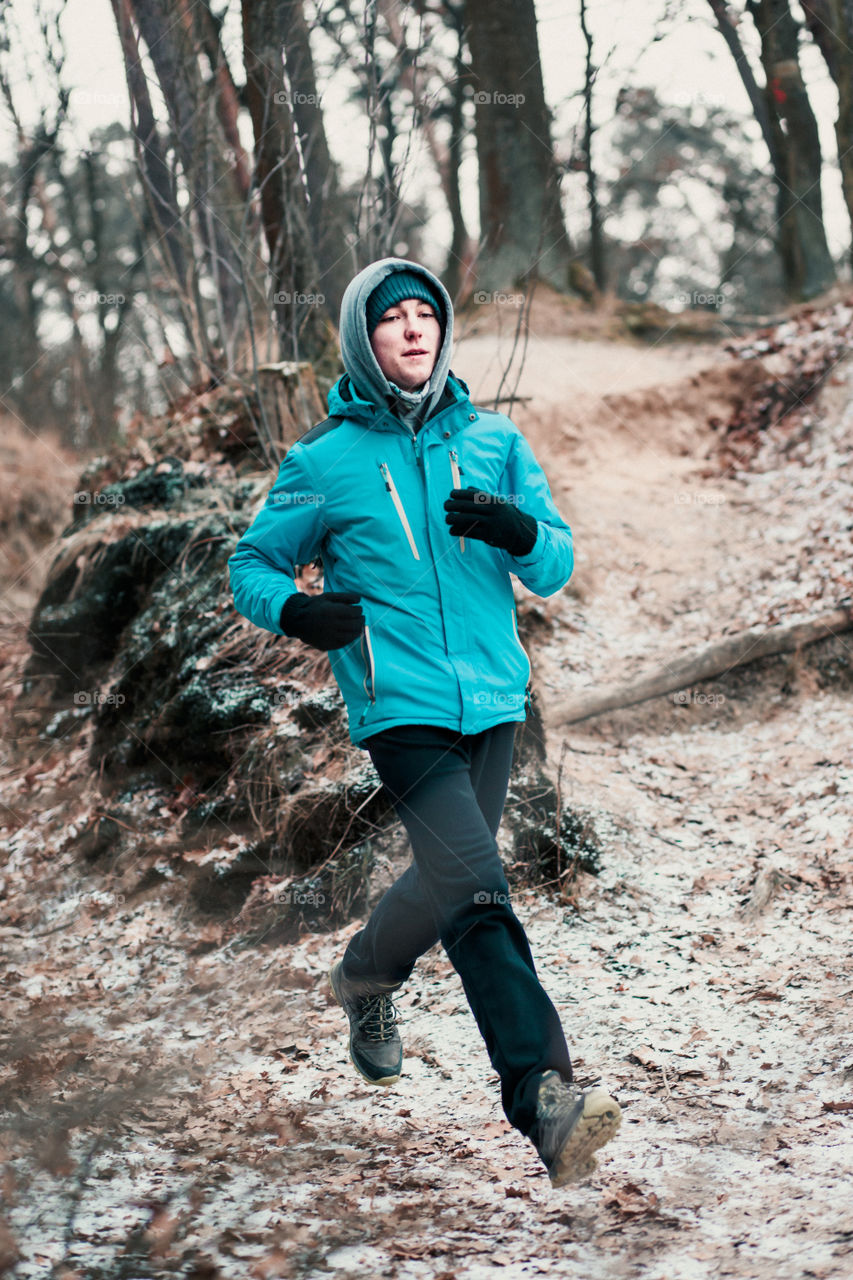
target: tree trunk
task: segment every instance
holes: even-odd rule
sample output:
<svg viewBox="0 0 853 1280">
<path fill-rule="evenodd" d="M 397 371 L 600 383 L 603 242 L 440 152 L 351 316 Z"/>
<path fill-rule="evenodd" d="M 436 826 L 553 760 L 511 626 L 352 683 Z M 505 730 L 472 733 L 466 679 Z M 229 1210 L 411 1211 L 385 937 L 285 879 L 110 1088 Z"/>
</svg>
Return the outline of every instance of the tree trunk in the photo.
<svg viewBox="0 0 853 1280">
<path fill-rule="evenodd" d="M 240 138 L 238 125 L 239 95 L 221 41 L 221 31 L 223 18 L 212 13 L 208 0 L 202 0 L 198 10 L 200 21 L 202 45 L 217 84 L 216 101 L 217 115 L 226 141 L 231 151 L 234 179 L 243 198 L 248 199 L 251 186 L 250 166 Z"/>
<path fill-rule="evenodd" d="M 766 77 L 765 97 L 775 139 L 775 154 L 778 158 L 777 179 L 777 212 L 782 254 L 788 288 L 792 297 L 809 299 L 828 288 L 835 281 L 835 271 L 827 245 L 822 215 L 821 182 L 822 163 L 817 125 L 801 75 L 798 57 L 799 29 L 790 12 L 788 0 L 751 0 L 748 7 L 761 37 L 761 57 Z"/>
<path fill-rule="evenodd" d="M 285 360 L 320 360 L 326 352 L 330 333 L 324 302 L 320 303 L 317 285 L 319 275 L 310 234 L 307 201 L 290 104 L 291 94 L 284 80 L 284 54 L 282 36 L 286 29 L 285 0 L 243 0 L 242 11 L 244 55 L 246 74 L 246 96 L 254 131 L 256 180 L 260 194 L 263 227 L 269 253 L 280 354 Z"/>
<path fill-rule="evenodd" d="M 499 290 L 536 278 L 546 280 L 558 289 L 567 290 L 570 247 L 561 210 L 558 177 L 551 140 L 551 121 L 544 95 L 533 0 L 467 0 L 465 5 L 475 98 L 475 128 L 479 165 L 481 252 L 477 270 L 479 288 Z"/>
<path fill-rule="evenodd" d="M 595 73 L 592 61 L 592 37 L 586 22 L 587 11 L 586 0 L 580 0 L 580 24 L 586 47 L 584 85 L 584 162 L 587 186 L 590 235 L 590 264 L 596 287 L 602 294 L 606 288 L 606 280 L 601 220 L 597 189 L 597 178 L 592 155 L 592 141 L 594 130 L 592 118 L 592 91 Z"/>
<path fill-rule="evenodd" d="M 36 287 L 39 271 L 29 240 L 29 205 L 37 183 L 38 172 L 44 158 L 54 153 L 57 133 L 41 124 L 30 144 L 19 133 L 17 166 L 19 193 L 11 225 L 10 251 L 16 318 L 15 333 L 9 337 L 18 353 L 20 388 L 18 400 L 24 419 L 33 423 L 50 419 L 51 390 L 40 372 L 43 349 L 39 333 L 39 322 L 42 305 Z"/>
<path fill-rule="evenodd" d="M 734 59 L 736 67 L 748 96 L 756 120 L 760 128 L 774 168 L 774 172 L 778 172 L 776 152 L 777 140 L 772 127 L 770 113 L 765 95 L 756 80 L 736 27 L 729 15 L 726 0 L 708 0 L 720 31 Z"/>
<path fill-rule="evenodd" d="M 469 78 L 466 56 L 464 12 L 463 5 L 445 4 L 457 42 L 454 61 L 454 78 L 451 88 L 450 133 L 443 185 L 451 219 L 452 233 L 444 280 L 451 297 L 462 299 L 470 292 L 470 277 L 474 253 L 474 248 L 463 214 L 459 173 L 462 160 L 465 135 L 464 114 L 465 91 Z"/>
<path fill-rule="evenodd" d="M 849 0 L 801 0 L 808 27 L 825 60 L 830 74 L 838 90 L 838 114 L 835 127 L 839 165 L 842 179 L 842 188 L 852 232 L 853 228 L 853 46 L 853 3 Z"/>
<path fill-rule="evenodd" d="M 216 290 L 217 326 L 221 351 L 215 352 L 205 323 L 201 327 L 206 360 L 214 371 L 220 372 L 234 363 L 236 342 L 245 326 L 244 272 L 239 250 L 245 236 L 242 220 L 243 206 L 233 164 L 229 164 L 221 128 L 215 128 L 216 110 L 210 94 L 216 95 L 216 86 L 203 83 L 198 56 L 204 42 L 195 27 L 196 15 L 189 0 L 182 0 L 167 9 L 162 0 L 131 0 L 133 12 L 155 69 L 168 110 L 177 152 L 190 194 L 199 238 L 204 250 L 205 263 Z"/>
<path fill-rule="evenodd" d="M 172 176 L 156 125 L 138 45 L 131 18 L 130 0 L 111 0 L 123 53 L 131 108 L 131 126 L 136 146 L 137 162 L 157 241 L 163 244 L 168 261 L 178 286 L 178 298 L 183 310 L 184 295 L 189 295 L 191 288 L 188 275 L 188 261 L 181 239 L 181 216 L 177 203 Z M 185 322 L 188 335 L 191 327 Z"/>
<path fill-rule="evenodd" d="M 440 15 L 456 42 L 453 77 L 448 85 L 450 134 L 448 144 L 444 146 L 435 128 L 436 106 L 425 100 L 423 86 L 436 69 L 424 65 L 429 46 L 426 42 L 413 51 L 407 49 L 398 0 L 379 0 L 378 9 L 386 23 L 390 37 L 399 52 L 399 86 L 411 92 L 418 125 L 422 131 L 435 167 L 451 219 L 451 241 L 443 276 L 444 282 L 451 296 L 458 300 L 461 291 L 470 293 L 469 273 L 475 249 L 465 223 L 459 180 L 459 173 L 465 136 L 464 107 L 466 87 L 471 83 L 466 58 L 464 5 L 453 0 L 444 0 L 440 7 Z"/>
<path fill-rule="evenodd" d="M 318 272 L 318 287 L 325 297 L 329 315 L 338 316 L 342 295 L 355 268 L 346 238 L 348 222 L 340 195 L 336 165 L 330 154 L 310 43 L 310 33 L 305 17 L 303 0 L 282 0 L 283 23 L 282 38 L 285 50 L 287 75 L 291 93 L 291 109 L 299 139 L 309 199 L 307 214 Z"/>
</svg>

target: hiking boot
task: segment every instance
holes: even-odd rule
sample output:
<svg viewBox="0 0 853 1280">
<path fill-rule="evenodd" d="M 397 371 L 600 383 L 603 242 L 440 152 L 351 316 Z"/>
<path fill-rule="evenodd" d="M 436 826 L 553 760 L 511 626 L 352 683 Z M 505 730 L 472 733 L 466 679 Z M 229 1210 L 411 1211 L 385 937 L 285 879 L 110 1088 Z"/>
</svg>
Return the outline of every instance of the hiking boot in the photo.
<svg viewBox="0 0 853 1280">
<path fill-rule="evenodd" d="M 621 1112 L 617 1103 L 601 1088 L 582 1090 L 577 1084 L 565 1082 L 555 1069 L 543 1074 L 538 1092 L 536 1120 L 529 1135 L 546 1167 L 552 1185 L 556 1187 L 581 1179 L 594 1171 L 598 1163 L 592 1153 L 614 1136 L 621 1122 Z"/>
<path fill-rule="evenodd" d="M 389 994 L 403 984 L 369 984 L 363 980 L 349 981 L 342 974 L 343 961 L 339 961 L 331 968 L 329 976 L 334 998 L 344 1009 L 350 1024 L 349 1051 L 352 1062 L 363 1078 L 372 1084 L 386 1086 L 393 1084 L 400 1078 L 402 1067 L 402 1043 L 395 1024 L 398 1016 Z"/>
</svg>

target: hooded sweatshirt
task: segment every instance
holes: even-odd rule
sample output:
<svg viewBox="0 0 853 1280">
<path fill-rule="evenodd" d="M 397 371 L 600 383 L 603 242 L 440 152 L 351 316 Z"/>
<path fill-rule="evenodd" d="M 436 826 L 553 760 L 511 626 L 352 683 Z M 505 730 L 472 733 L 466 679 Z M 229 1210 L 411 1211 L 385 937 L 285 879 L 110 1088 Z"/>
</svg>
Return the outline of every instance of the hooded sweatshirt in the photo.
<svg viewBox="0 0 853 1280">
<path fill-rule="evenodd" d="M 372 263 L 353 278 L 344 293 L 341 305 L 339 330 L 342 359 L 352 386 L 360 398 L 393 413 L 415 431 L 429 418 L 442 396 L 450 371 L 453 331 L 453 305 L 449 294 L 439 279 L 423 266 L 405 259 L 389 257 Z M 371 347 L 367 328 L 366 307 L 368 296 L 391 273 L 404 270 L 424 276 L 444 306 L 444 326 L 443 340 L 430 378 L 426 398 L 414 400 L 397 392 L 382 371 Z"/>
</svg>

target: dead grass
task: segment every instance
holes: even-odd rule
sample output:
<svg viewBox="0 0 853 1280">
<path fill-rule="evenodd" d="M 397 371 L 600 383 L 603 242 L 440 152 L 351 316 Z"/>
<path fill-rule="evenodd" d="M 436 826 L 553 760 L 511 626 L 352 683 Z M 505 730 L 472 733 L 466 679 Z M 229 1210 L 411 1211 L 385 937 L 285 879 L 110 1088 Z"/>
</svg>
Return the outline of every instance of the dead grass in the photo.
<svg viewBox="0 0 853 1280">
<path fill-rule="evenodd" d="M 0 586 L 3 590 L 3 610 L 18 617 L 41 587 L 47 575 L 52 540 L 71 518 L 81 461 L 54 434 L 35 435 L 13 418 L 5 417 L 0 420 L 0 473 L 4 477 L 0 495 Z"/>
</svg>

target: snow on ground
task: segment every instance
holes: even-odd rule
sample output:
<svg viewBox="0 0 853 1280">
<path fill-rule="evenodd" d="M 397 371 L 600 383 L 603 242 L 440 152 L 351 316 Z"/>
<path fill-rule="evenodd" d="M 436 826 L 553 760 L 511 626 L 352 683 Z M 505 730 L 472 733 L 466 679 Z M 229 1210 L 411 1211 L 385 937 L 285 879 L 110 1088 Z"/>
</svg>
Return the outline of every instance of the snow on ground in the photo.
<svg viewBox="0 0 853 1280">
<path fill-rule="evenodd" d="M 850 525 L 849 374 L 807 442 L 785 455 L 773 438 L 750 473 L 700 478 L 694 461 L 658 443 L 647 421 L 573 445 L 554 480 L 576 534 L 579 571 L 570 589 L 542 605 L 554 629 L 531 646 L 553 773 L 560 762 L 564 800 L 594 813 L 604 846 L 600 876 L 581 876 L 575 907 L 535 890 L 516 897 L 542 980 L 561 1012 L 580 1080 L 603 1080 L 618 1096 L 625 1121 L 588 1184 L 553 1191 L 531 1145 L 505 1122 L 492 1069 L 454 972 L 438 948 L 423 959 L 399 1002 L 406 1074 L 390 1091 L 370 1088 L 348 1064 L 344 1014 L 331 1000 L 326 973 L 357 924 L 285 948 L 227 944 L 174 888 L 129 892 L 73 858 L 67 793 L 86 784 L 85 757 L 56 764 L 64 787 L 6 798 L 32 815 L 8 840 L 0 908 L 6 1032 L 20 1042 L 0 1077 L 0 1093 L 13 1118 L 0 1138 L 7 1158 L 0 1251 L 16 1280 L 63 1274 L 91 1278 L 344 1276 L 480 1280 L 552 1274 L 584 1280 L 845 1277 L 851 1275 L 850 1178 L 853 1171 L 853 1057 L 849 1034 L 852 800 L 849 693 L 785 679 L 781 663 L 734 673 L 691 692 L 563 728 L 559 707 L 584 687 L 627 679 L 740 627 L 831 608 L 850 568 L 838 548 Z M 674 378 L 693 368 L 694 350 L 657 352 Z M 544 457 L 538 431 L 535 404 L 523 425 Z M 634 353 L 609 345 L 614 375 Z"/>
</svg>

